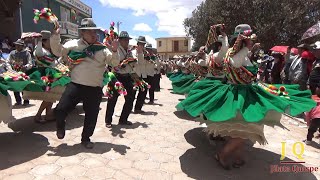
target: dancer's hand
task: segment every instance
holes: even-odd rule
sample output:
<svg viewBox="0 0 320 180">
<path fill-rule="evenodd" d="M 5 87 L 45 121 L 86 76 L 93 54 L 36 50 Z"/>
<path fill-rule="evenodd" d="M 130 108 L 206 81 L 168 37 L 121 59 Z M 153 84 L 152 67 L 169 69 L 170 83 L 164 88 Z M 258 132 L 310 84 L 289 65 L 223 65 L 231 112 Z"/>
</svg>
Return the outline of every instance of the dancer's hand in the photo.
<svg viewBox="0 0 320 180">
<path fill-rule="evenodd" d="M 57 35 L 60 34 L 60 25 L 58 21 L 55 21 L 54 24 L 55 26 L 52 32 L 52 33 Z"/>
<path fill-rule="evenodd" d="M 119 45 L 118 39 L 114 39 L 111 44 L 111 48 L 113 52 L 117 52 Z"/>
<path fill-rule="evenodd" d="M 220 31 L 220 33 L 222 36 L 226 36 L 225 29 L 225 25 L 223 24 L 218 24 L 217 27 L 219 27 Z"/>
<path fill-rule="evenodd" d="M 52 34 L 57 35 L 61 34 L 60 33 L 60 27 L 58 28 L 53 30 L 52 33 Z"/>
</svg>

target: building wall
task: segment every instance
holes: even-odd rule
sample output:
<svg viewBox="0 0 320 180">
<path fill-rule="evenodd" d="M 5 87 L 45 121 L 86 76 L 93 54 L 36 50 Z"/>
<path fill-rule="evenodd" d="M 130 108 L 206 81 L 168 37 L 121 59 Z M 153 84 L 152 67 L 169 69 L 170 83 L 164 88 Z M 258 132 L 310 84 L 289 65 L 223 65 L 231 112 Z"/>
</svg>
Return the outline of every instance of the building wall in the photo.
<svg viewBox="0 0 320 180">
<path fill-rule="evenodd" d="M 174 52 L 174 41 L 178 41 L 179 45 L 179 51 L 176 52 L 189 52 L 191 48 L 190 45 L 190 43 L 191 39 L 186 37 L 173 37 L 171 38 L 160 38 L 156 39 L 157 41 L 157 46 L 158 52 Z M 161 46 L 159 46 L 159 41 L 161 41 Z M 187 39 L 187 43 L 185 47 L 185 42 Z"/>
<path fill-rule="evenodd" d="M 54 13 L 58 15 L 60 14 L 59 5 L 56 1 L 49 0 L 24 0 L 22 3 L 22 8 L 21 6 L 22 13 L 23 31 L 26 32 L 39 32 L 42 30 L 51 30 L 54 26 L 48 22 L 44 20 L 40 20 L 39 19 L 38 24 L 34 24 L 33 20 L 34 16 L 33 9 L 37 9 L 41 10 L 44 7 L 50 7 Z M 20 24 L 21 23 L 17 23 L 17 30 L 18 30 L 16 34 L 17 38 L 20 37 L 22 32 L 20 30 Z M 19 22 L 19 16 L 17 16 Z M 16 13 L 19 14 L 19 12 Z"/>
<path fill-rule="evenodd" d="M 23 31 L 26 32 L 39 32 L 42 30 L 52 30 L 54 25 L 50 23 L 45 20 L 39 20 L 37 25 L 33 21 L 34 16 L 33 9 L 37 9 L 41 10 L 42 8 L 47 7 L 51 9 L 54 14 L 58 17 L 59 21 L 62 19 L 61 16 L 61 9 L 60 7 L 66 8 L 66 9 L 70 10 L 70 18 L 71 17 L 71 8 L 66 5 L 61 3 L 56 0 L 23 0 L 22 7 L 22 11 Z M 80 24 L 81 20 L 86 17 L 89 17 L 77 12 L 76 19 L 77 20 L 75 20 L 71 18 L 70 19 L 70 22 L 76 24 Z M 16 39 L 20 37 L 21 37 L 20 24 L 21 23 L 16 23 L 16 31 L 15 35 Z M 16 22 L 20 22 L 19 9 L 18 9 L 16 13 L 19 16 L 16 16 Z M 73 7 L 72 9 L 77 9 Z"/>
<path fill-rule="evenodd" d="M 179 53 L 180 51 L 183 52 L 188 52 L 189 51 L 188 48 L 188 39 L 185 45 L 185 41 L 187 40 L 180 40 L 178 41 L 179 43 Z M 172 43 L 173 45 L 173 42 Z"/>
<path fill-rule="evenodd" d="M 0 43 L 5 37 L 9 37 L 10 40 L 14 40 L 15 38 L 15 31 L 17 22 L 16 19 L 17 14 L 15 13 L 19 7 L 19 1 L 17 0 L 1 0 L 4 2 L 0 3 L 0 22 L 1 26 L 0 31 Z"/>
<path fill-rule="evenodd" d="M 173 58 L 174 55 L 189 55 L 191 52 L 191 39 L 187 37 L 172 37 L 170 38 L 160 38 L 156 39 L 157 41 L 157 48 L 158 54 L 162 57 L 160 58 L 166 59 Z M 174 41 L 178 41 L 178 51 L 175 51 L 174 46 Z M 158 45 L 160 45 L 159 43 L 161 40 L 161 46 Z M 187 41 L 185 45 L 185 43 L 186 39 Z"/>
</svg>

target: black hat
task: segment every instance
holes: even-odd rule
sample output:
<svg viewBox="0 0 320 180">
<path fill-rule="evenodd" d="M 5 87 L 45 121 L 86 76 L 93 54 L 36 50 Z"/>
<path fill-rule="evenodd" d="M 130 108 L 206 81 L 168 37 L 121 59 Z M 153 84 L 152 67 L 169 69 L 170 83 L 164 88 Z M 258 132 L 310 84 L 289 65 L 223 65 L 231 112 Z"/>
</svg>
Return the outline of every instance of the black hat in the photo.
<svg viewBox="0 0 320 180">
<path fill-rule="evenodd" d="M 142 43 L 146 44 L 147 42 L 146 43 L 146 38 L 143 36 L 139 36 L 137 40 L 138 43 Z"/>
<path fill-rule="evenodd" d="M 148 49 L 152 49 L 152 44 L 148 44 L 150 43 L 146 44 L 146 47 L 144 48 Z"/>
<path fill-rule="evenodd" d="M 98 27 L 97 27 L 92 18 L 86 18 L 82 19 L 81 23 L 78 29 L 82 30 L 85 29 L 102 29 Z"/>
<path fill-rule="evenodd" d="M 120 36 L 119 34 L 119 39 L 132 39 L 129 35 L 127 31 L 121 31 Z"/>
</svg>

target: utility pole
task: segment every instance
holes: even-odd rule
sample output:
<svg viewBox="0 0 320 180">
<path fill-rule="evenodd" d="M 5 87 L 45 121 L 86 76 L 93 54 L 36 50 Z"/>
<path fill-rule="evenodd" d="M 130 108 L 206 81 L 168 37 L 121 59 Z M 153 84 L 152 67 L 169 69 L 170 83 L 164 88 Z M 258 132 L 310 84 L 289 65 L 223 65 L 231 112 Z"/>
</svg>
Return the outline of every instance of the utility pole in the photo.
<svg viewBox="0 0 320 180">
<path fill-rule="evenodd" d="M 123 23 L 118 21 L 117 24 L 117 32 L 119 35 L 120 28 L 120 24 L 121 24 Z"/>
<path fill-rule="evenodd" d="M 20 27 L 21 35 L 23 32 L 23 26 L 22 13 L 21 7 L 22 5 L 22 1 L 20 0 L 19 3 L 19 9 L 20 23 Z"/>
</svg>

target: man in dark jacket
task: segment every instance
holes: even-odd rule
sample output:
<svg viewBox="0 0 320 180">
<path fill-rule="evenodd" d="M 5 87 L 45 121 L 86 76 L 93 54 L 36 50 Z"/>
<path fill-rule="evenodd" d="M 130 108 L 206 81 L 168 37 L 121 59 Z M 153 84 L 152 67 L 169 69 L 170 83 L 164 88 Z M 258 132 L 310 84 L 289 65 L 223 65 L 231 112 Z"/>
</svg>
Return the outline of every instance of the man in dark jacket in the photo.
<svg viewBox="0 0 320 180">
<path fill-rule="evenodd" d="M 315 95 L 315 91 L 317 87 L 320 87 L 320 41 L 319 41 L 312 45 L 312 52 L 314 55 L 316 59 L 313 65 L 313 67 L 308 80 L 308 84 L 310 89 L 313 95 L 314 93 Z"/>
</svg>

